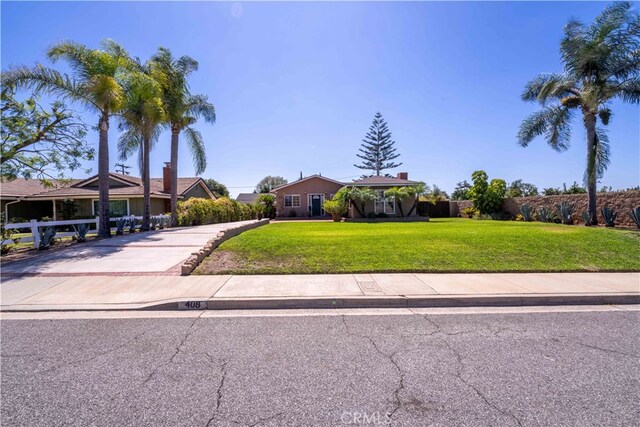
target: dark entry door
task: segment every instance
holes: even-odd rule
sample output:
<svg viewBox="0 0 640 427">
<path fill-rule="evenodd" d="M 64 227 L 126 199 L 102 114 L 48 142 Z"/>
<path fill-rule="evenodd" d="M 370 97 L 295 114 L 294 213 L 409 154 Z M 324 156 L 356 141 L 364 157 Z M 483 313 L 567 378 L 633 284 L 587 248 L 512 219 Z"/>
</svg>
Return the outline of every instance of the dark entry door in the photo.
<svg viewBox="0 0 640 427">
<path fill-rule="evenodd" d="M 312 199 L 311 208 L 311 212 L 312 216 L 320 216 L 322 207 L 321 202 L 321 197 L 318 195 L 314 195 L 310 198 Z"/>
</svg>

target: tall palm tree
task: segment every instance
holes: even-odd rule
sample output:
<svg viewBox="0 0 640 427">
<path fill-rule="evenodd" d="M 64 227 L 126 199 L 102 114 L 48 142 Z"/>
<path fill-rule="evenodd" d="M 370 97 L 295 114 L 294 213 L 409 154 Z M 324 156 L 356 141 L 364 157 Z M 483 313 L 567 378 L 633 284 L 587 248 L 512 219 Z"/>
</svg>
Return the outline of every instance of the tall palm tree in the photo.
<svg viewBox="0 0 640 427">
<path fill-rule="evenodd" d="M 148 231 L 150 224 L 150 152 L 154 142 L 158 138 L 161 124 L 166 118 L 162 97 L 161 85 L 156 79 L 149 64 L 139 65 L 138 70 L 129 73 L 123 83 L 126 94 L 121 112 L 120 128 L 123 132 L 120 137 L 118 147 L 121 158 L 126 158 L 137 148 L 140 154 L 140 166 L 142 178 L 144 200 L 143 217 L 141 225 L 141 231 Z"/>
<path fill-rule="evenodd" d="M 196 175 L 200 175 L 207 167 L 204 141 L 200 132 L 191 127 L 201 116 L 208 123 L 215 123 L 216 118 L 215 107 L 207 101 L 207 97 L 203 95 L 190 95 L 187 79 L 188 75 L 198 69 L 198 62 L 188 56 L 184 56 L 175 59 L 170 51 L 165 48 L 159 48 L 157 53 L 151 58 L 151 65 L 161 77 L 163 93 L 163 100 L 167 114 L 167 124 L 171 131 L 171 220 L 172 226 L 177 226 L 177 193 L 178 171 L 178 153 L 180 133 L 184 133 L 194 163 Z"/>
<path fill-rule="evenodd" d="M 612 100 L 616 98 L 635 104 L 640 102 L 640 16 L 631 10 L 631 4 L 627 2 L 616 2 L 609 6 L 588 27 L 577 21 L 570 21 L 565 27 L 560 49 L 564 72 L 557 74 L 542 74 L 528 83 L 522 95 L 523 101 L 537 101 L 544 109 L 534 113 L 522 122 L 518 135 L 519 145 L 526 146 L 537 136 L 544 135 L 550 147 L 560 152 L 566 150 L 570 144 L 572 110 L 579 109 L 586 132 L 587 160 L 585 177 L 588 193 L 588 210 L 594 224 L 597 224 L 596 207 L 596 185 L 609 163 L 609 141 L 605 128 L 597 126 L 598 119 L 605 126 L 609 124 L 612 113 L 610 106 Z"/>
<path fill-rule="evenodd" d="M 2 80 L 4 85 L 33 89 L 37 92 L 46 93 L 79 102 L 98 114 L 99 145 L 98 156 L 99 214 L 100 218 L 99 233 L 100 237 L 110 237 L 109 210 L 109 147 L 108 142 L 109 118 L 120 110 L 124 97 L 120 78 L 129 69 L 130 63 L 129 56 L 122 46 L 111 40 L 106 39 L 101 44 L 103 49 L 91 49 L 79 43 L 68 41 L 57 43 L 48 50 L 47 55 L 54 63 L 60 60 L 66 61 L 73 71 L 73 77 L 41 65 L 31 68 L 24 66 L 12 69 L 2 73 Z"/>
</svg>

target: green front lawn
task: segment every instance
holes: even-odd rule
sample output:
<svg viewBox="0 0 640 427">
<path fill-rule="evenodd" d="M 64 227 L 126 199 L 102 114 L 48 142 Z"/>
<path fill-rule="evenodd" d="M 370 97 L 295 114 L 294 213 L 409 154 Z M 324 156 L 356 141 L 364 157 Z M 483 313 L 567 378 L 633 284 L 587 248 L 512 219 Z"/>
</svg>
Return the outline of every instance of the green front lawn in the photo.
<svg viewBox="0 0 640 427">
<path fill-rule="evenodd" d="M 510 271 L 640 271 L 640 233 L 634 231 L 554 224 L 505 221 L 484 221 L 446 218 L 432 220 L 426 223 L 370 223 L 288 222 L 270 224 L 241 234 L 224 243 L 196 269 L 196 274 L 333 273 L 376 272 L 487 272 Z"/>
</svg>

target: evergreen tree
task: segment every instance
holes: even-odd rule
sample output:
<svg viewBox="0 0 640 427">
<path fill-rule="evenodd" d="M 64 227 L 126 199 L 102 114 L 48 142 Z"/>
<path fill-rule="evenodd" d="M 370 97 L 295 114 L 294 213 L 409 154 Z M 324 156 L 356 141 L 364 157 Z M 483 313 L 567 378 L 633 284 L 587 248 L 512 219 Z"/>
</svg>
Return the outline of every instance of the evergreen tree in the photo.
<svg viewBox="0 0 640 427">
<path fill-rule="evenodd" d="M 372 175 L 380 176 L 382 171 L 400 166 L 403 163 L 394 163 L 393 160 L 399 157 L 394 147 L 395 141 L 391 139 L 392 135 L 388 128 L 386 121 L 383 118 L 381 113 L 377 112 L 369 129 L 359 150 L 363 154 L 356 154 L 362 161 L 361 165 L 353 164 L 357 168 L 374 171 Z"/>
</svg>

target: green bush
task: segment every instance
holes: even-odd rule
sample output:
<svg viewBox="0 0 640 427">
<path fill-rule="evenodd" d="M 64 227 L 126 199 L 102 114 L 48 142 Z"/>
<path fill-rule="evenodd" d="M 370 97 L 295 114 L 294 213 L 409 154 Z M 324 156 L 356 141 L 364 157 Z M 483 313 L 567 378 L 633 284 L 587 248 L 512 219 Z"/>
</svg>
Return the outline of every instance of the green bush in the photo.
<svg viewBox="0 0 640 427">
<path fill-rule="evenodd" d="M 500 179 L 494 179 L 489 183 L 487 173 L 481 170 L 475 171 L 472 175 L 473 185 L 469 191 L 470 196 L 474 207 L 482 214 L 493 214 L 500 211 L 506 191 L 506 184 L 504 180 Z"/>
<path fill-rule="evenodd" d="M 220 223 L 237 221 L 255 219 L 257 215 L 255 207 L 251 205 L 240 203 L 227 197 L 222 197 L 215 200 L 198 198 L 192 198 L 186 201 L 178 203 L 178 225 L 183 226 L 198 225 Z"/>
<path fill-rule="evenodd" d="M 346 202 L 342 199 L 334 197 L 332 200 L 328 200 L 323 203 L 323 208 L 327 213 L 331 214 L 334 221 L 339 222 L 342 216 L 347 212 L 348 206 Z"/>
</svg>

